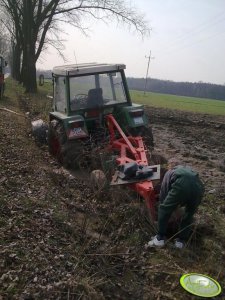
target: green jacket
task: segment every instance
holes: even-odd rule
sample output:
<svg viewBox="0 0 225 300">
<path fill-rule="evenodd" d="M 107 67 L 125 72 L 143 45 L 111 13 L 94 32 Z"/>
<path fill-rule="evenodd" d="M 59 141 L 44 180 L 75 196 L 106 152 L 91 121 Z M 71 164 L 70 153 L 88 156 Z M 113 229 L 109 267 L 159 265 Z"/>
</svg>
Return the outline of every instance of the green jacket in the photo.
<svg viewBox="0 0 225 300">
<path fill-rule="evenodd" d="M 160 192 L 160 196 L 159 199 L 162 204 L 167 197 L 167 202 L 170 197 L 176 197 L 180 205 L 184 205 L 188 201 L 195 201 L 196 196 L 198 198 L 202 196 L 204 191 L 204 186 L 199 177 L 198 173 L 194 171 L 189 167 L 179 166 L 167 171 L 163 179 Z"/>
<path fill-rule="evenodd" d="M 181 221 L 180 228 L 181 234 L 180 232 L 179 237 L 183 239 L 187 239 L 190 232 L 190 226 L 193 220 L 193 216 L 196 211 L 198 206 L 200 203 L 203 196 L 204 190 L 204 186 L 199 177 L 197 173 L 192 170 L 188 167 L 178 166 L 166 172 L 161 186 L 160 195 L 160 202 L 158 215 L 158 219 L 159 235 L 163 236 L 166 234 L 168 221 L 171 215 L 176 209 L 179 206 L 185 206 L 185 213 Z"/>
</svg>

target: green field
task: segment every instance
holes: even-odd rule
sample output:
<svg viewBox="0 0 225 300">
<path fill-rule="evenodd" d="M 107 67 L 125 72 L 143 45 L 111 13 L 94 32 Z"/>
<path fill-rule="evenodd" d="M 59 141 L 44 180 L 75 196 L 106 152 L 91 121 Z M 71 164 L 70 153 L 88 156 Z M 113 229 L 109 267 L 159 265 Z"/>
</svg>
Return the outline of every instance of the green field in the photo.
<svg viewBox="0 0 225 300">
<path fill-rule="evenodd" d="M 179 110 L 210 114 L 219 115 L 225 115 L 225 101 L 216 100 L 200 98 L 188 97 L 165 94 L 154 93 L 148 92 L 144 95 L 143 91 L 138 91 L 132 90 L 130 91 L 131 97 L 133 102 L 147 105 L 156 107 L 160 107 Z"/>
<path fill-rule="evenodd" d="M 144 95 L 144 91 L 130 90 L 131 97 L 133 102 L 148 105 L 150 106 L 166 108 L 180 110 L 206 114 L 221 115 L 225 115 L 225 101 L 210 99 L 190 97 L 180 96 L 168 94 L 164 94 L 148 92 Z M 46 92 L 49 91 L 50 95 L 52 92 L 52 80 L 46 80 L 44 86 L 38 89 Z"/>
</svg>

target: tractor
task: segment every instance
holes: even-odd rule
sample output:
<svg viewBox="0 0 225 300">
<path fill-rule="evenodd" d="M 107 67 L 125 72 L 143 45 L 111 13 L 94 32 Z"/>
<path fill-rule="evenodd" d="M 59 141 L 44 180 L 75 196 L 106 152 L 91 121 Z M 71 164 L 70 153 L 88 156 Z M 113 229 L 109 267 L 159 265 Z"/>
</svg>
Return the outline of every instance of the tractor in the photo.
<svg viewBox="0 0 225 300">
<path fill-rule="evenodd" d="M 5 67 L 7 66 L 7 62 L 4 60 L 3 56 L 0 55 L 0 99 L 2 99 L 4 93 L 5 87 L 4 77 L 5 71 Z"/>
<path fill-rule="evenodd" d="M 126 185 L 131 189 L 140 194 L 146 201 L 147 207 L 149 208 L 152 219 L 156 219 L 156 213 L 155 209 L 156 201 L 156 191 L 154 187 L 153 181 L 158 182 L 160 178 L 160 165 L 149 166 L 149 150 L 153 149 L 153 137 L 152 132 L 145 114 L 143 105 L 132 103 L 125 75 L 125 64 L 111 64 L 85 63 L 81 64 L 59 66 L 53 68 L 53 109 L 49 115 L 48 138 L 49 152 L 54 156 L 64 165 L 69 168 L 79 167 L 91 164 L 92 169 L 102 169 L 105 171 L 108 165 L 114 166 L 111 185 Z M 102 166 L 95 165 L 100 161 Z M 107 153 L 106 157 L 100 154 Z M 99 174 L 99 170 L 95 174 Z"/>
<path fill-rule="evenodd" d="M 81 164 L 81 155 L 83 159 L 88 156 L 82 154 L 83 151 L 98 149 L 109 141 L 109 134 L 107 116 L 112 115 L 126 135 L 139 136 L 145 136 L 147 141 L 148 147 L 153 148 L 153 138 L 151 128 L 149 124 L 142 105 L 132 103 L 128 88 L 124 70 L 126 65 L 120 64 L 107 64 L 87 63 L 89 64 L 70 65 L 54 67 L 53 72 L 53 110 L 50 114 L 49 132 L 48 139 L 50 153 L 57 157 L 59 161 L 68 166 L 73 166 Z"/>
</svg>

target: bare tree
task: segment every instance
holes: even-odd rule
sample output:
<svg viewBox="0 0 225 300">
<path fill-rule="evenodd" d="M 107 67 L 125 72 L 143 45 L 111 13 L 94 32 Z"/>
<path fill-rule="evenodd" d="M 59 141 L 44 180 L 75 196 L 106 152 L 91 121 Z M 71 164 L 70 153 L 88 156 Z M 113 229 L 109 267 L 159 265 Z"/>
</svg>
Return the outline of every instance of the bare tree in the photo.
<svg viewBox="0 0 225 300">
<path fill-rule="evenodd" d="M 7 35 L 8 31 L 3 22 L 0 21 L 1 26 L 0 37 L 0 53 L 4 58 L 8 57 L 9 51 L 10 38 L 8 34 Z M 1 21 L 4 17 L 4 15 L 2 14 L 0 14 L 0 19 Z"/>
<path fill-rule="evenodd" d="M 136 9 L 130 5 L 124 0 L 0 0 L 0 3 L 11 19 L 14 25 L 14 30 L 15 46 L 22 51 L 23 62 L 22 63 L 22 80 L 27 92 L 36 92 L 37 88 L 36 79 L 36 63 L 47 41 L 49 41 L 47 34 L 56 27 L 59 22 L 67 22 L 81 30 L 85 30 L 82 22 L 85 16 L 90 16 L 94 18 L 108 22 L 112 20 L 128 25 L 130 29 L 132 28 L 143 35 L 149 31 L 143 15 L 138 13 Z"/>
<path fill-rule="evenodd" d="M 1 56 L 2 54 L 5 58 L 8 54 L 8 44 L 9 44 L 7 35 L 5 34 L 0 33 L 0 50 Z"/>
<path fill-rule="evenodd" d="M 7 5 L 0 1 L 0 3 L 4 9 L 2 12 L 0 20 L 0 24 L 5 28 L 10 36 L 11 41 L 9 45 L 8 43 L 8 47 L 10 55 L 9 59 L 11 67 L 11 74 L 13 78 L 21 82 L 22 81 L 21 74 L 21 68 L 22 48 L 20 36 L 22 36 L 22 34 L 21 29 L 19 25 L 22 19 L 22 17 L 21 12 L 17 11 L 16 9 L 17 5 L 13 6 L 10 2 L 11 6 Z"/>
</svg>

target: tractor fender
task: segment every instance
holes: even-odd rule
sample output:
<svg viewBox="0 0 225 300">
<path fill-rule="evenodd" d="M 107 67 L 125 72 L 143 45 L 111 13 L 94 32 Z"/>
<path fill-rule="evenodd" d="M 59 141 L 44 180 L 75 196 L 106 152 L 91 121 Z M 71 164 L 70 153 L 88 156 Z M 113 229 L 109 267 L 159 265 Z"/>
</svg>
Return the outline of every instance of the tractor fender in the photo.
<svg viewBox="0 0 225 300">
<path fill-rule="evenodd" d="M 52 120 L 56 120 L 62 123 L 68 139 L 81 138 L 87 137 L 88 136 L 88 132 L 86 126 L 85 118 L 81 115 L 78 115 L 68 116 L 59 112 L 51 112 L 50 115 L 50 123 Z M 79 130 L 77 130 L 77 136 L 75 133 L 75 135 L 71 137 L 70 135 L 71 129 L 75 123 L 80 124 L 77 126 Z"/>
</svg>

